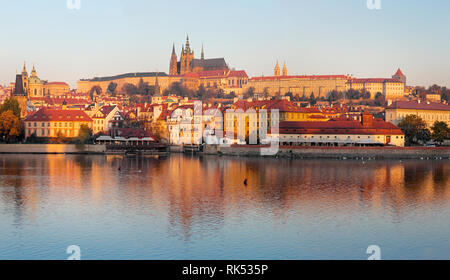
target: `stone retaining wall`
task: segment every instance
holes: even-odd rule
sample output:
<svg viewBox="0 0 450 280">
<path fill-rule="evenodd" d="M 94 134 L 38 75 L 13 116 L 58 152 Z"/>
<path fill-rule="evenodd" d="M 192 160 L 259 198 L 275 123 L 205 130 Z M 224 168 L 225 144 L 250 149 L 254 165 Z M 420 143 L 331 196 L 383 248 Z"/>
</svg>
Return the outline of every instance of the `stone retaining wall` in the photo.
<svg viewBox="0 0 450 280">
<path fill-rule="evenodd" d="M 280 147 L 279 152 L 274 156 L 278 157 L 299 158 L 329 158 L 336 159 L 349 158 L 347 159 L 362 158 L 389 159 L 450 159 L 450 148 L 429 148 L 419 147 L 409 148 L 387 147 L 308 147 Z M 216 154 L 220 155 L 241 156 L 261 156 L 261 150 L 262 146 L 234 146 L 230 147 L 206 146 L 203 153 L 212 155 Z"/>
<path fill-rule="evenodd" d="M 0 154 L 91 154 L 106 153 L 106 145 L 83 145 L 83 146 L 68 144 L 0 144 Z"/>
</svg>

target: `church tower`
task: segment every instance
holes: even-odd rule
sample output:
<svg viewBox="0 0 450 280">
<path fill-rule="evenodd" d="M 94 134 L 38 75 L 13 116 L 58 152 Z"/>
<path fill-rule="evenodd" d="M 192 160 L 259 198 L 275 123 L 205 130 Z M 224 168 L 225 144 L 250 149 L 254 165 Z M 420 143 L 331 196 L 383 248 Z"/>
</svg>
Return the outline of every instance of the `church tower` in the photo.
<svg viewBox="0 0 450 280">
<path fill-rule="evenodd" d="M 289 74 L 287 74 L 287 70 L 286 63 L 284 63 L 283 72 L 282 73 L 283 77 L 285 77 Z"/>
<path fill-rule="evenodd" d="M 26 68 L 26 63 L 24 63 L 24 66 L 22 72 L 22 76 L 23 90 L 26 96 L 28 96 L 29 81 L 27 80 L 29 79 L 28 74 Z"/>
<path fill-rule="evenodd" d="M 187 36 L 186 43 L 184 47 L 183 46 L 182 54 L 180 60 L 180 69 L 179 74 L 183 75 L 187 73 L 192 72 L 192 62 L 194 58 L 194 52 L 191 50 L 189 40 L 189 36 Z"/>
<path fill-rule="evenodd" d="M 36 78 L 37 77 L 37 73 L 34 64 L 33 67 L 32 71 L 30 75 L 30 79 L 32 77 Z"/>
<path fill-rule="evenodd" d="M 403 73 L 400 68 L 399 68 L 396 73 L 391 77 L 394 79 L 396 79 L 400 81 L 406 85 L 407 78 L 406 77 Z"/>
<path fill-rule="evenodd" d="M 274 75 L 275 77 L 279 77 L 280 75 L 280 69 L 278 61 L 277 61 L 276 65 L 274 69 Z"/>
<path fill-rule="evenodd" d="M 175 48 L 173 44 L 173 48 L 170 62 L 169 75 L 178 75 L 177 56 L 175 52 Z"/>
</svg>

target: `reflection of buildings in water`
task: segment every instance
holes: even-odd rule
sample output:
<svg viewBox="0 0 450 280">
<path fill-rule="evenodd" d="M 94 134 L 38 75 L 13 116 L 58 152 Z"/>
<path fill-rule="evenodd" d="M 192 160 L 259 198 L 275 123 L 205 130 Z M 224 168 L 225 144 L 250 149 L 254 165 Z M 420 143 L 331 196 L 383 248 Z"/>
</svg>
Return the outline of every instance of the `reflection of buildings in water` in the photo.
<svg viewBox="0 0 450 280">
<path fill-rule="evenodd" d="M 162 159 L 136 157 L 74 156 L 53 155 L 43 156 L 0 156 L 0 206 L 13 209 L 17 224 L 21 224 L 24 214 L 28 219 L 40 211 L 41 204 L 46 203 L 48 197 L 66 199 L 68 194 L 79 197 L 73 200 L 90 202 L 89 206 L 115 204 L 133 214 L 168 216 L 169 231 L 189 239 L 193 228 L 199 227 L 207 232 L 213 232 L 223 226 L 226 217 L 238 217 L 243 213 L 257 212 L 273 218 L 275 224 L 283 223 L 292 214 L 299 214 L 314 219 L 318 214 L 331 217 L 342 213 L 350 217 L 357 213 L 377 213 L 388 214 L 399 220 L 406 216 L 412 207 L 432 207 L 434 203 L 450 200 L 450 164 L 445 161 L 368 161 L 296 160 L 222 157 L 209 156 L 195 157 L 175 155 Z M 248 178 L 248 186 L 244 186 L 243 181 Z M 117 170 L 122 165 L 122 172 Z"/>
<path fill-rule="evenodd" d="M 164 187 L 167 196 L 170 230 L 176 232 L 180 229 L 185 239 L 189 239 L 192 231 L 192 227 L 200 227 L 203 229 L 213 229 L 221 227 L 224 218 L 223 201 L 223 194 L 221 188 L 221 178 L 217 161 L 204 161 L 196 157 L 173 156 L 169 161 L 164 172 L 166 182 L 160 186 Z"/>
</svg>

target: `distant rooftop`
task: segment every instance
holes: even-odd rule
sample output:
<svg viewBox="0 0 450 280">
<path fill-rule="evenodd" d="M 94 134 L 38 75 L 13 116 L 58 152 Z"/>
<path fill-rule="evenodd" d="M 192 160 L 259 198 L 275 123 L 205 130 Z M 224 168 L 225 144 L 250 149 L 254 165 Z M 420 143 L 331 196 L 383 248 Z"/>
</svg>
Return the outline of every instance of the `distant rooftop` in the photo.
<svg viewBox="0 0 450 280">
<path fill-rule="evenodd" d="M 119 79 L 136 77 L 140 78 L 147 77 L 157 77 L 155 76 L 161 77 L 165 77 L 169 76 L 166 73 L 162 72 L 142 72 L 140 73 L 130 73 L 113 76 L 105 77 L 96 77 L 92 79 L 81 79 L 81 81 L 91 81 L 96 82 L 107 81 L 111 81 Z"/>
</svg>

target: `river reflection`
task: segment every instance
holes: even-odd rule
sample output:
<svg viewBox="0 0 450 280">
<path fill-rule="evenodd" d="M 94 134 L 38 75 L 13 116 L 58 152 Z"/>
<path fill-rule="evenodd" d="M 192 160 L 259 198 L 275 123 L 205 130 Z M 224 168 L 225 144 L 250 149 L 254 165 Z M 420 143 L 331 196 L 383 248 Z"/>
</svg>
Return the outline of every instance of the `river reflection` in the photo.
<svg viewBox="0 0 450 280">
<path fill-rule="evenodd" d="M 220 157 L 194 157 L 175 155 L 163 159 L 145 158 L 129 158 L 118 156 L 2 155 L 0 162 L 0 259 L 65 259 L 65 247 L 74 244 L 81 246 L 84 258 L 95 259 L 235 259 L 364 259 L 367 246 L 375 244 L 382 248 L 384 257 L 390 259 L 450 258 L 450 163 L 446 161 L 374 161 L 300 160 Z M 248 180 L 247 186 L 242 182 Z"/>
</svg>

